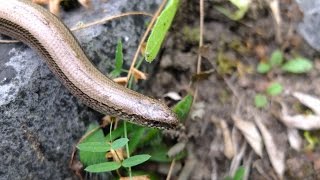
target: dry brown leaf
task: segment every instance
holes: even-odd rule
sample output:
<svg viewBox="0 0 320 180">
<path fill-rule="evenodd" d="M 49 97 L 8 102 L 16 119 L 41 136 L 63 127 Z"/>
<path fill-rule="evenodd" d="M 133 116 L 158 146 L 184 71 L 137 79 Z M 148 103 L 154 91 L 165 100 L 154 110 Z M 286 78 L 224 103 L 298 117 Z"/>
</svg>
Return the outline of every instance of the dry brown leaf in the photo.
<svg viewBox="0 0 320 180">
<path fill-rule="evenodd" d="M 258 155 L 261 157 L 262 157 L 262 146 L 263 148 L 262 140 L 261 136 L 257 128 L 254 123 L 247 121 L 242 120 L 241 118 L 235 115 L 232 115 L 232 119 L 234 120 L 235 124 L 235 125 L 241 132 L 252 148 L 256 153 Z"/>
<path fill-rule="evenodd" d="M 149 176 L 145 175 L 140 175 L 140 176 L 126 177 L 120 177 L 119 180 L 150 180 Z"/>
<path fill-rule="evenodd" d="M 110 152 L 107 153 L 106 156 L 107 159 L 112 158 L 114 161 L 119 162 L 123 161 L 124 159 L 125 156 L 126 158 L 126 155 L 123 150 L 124 149 L 119 149 L 115 151 L 116 150 L 111 149 Z"/>
<path fill-rule="evenodd" d="M 317 98 L 310 95 L 298 92 L 293 92 L 293 96 L 298 99 L 301 103 L 313 110 L 314 113 L 320 116 L 320 99 Z"/>
<path fill-rule="evenodd" d="M 132 74 L 136 82 L 137 81 L 141 79 L 146 80 L 144 79 L 148 79 L 147 78 L 146 74 L 139 70 L 135 68 L 132 69 Z"/>
<path fill-rule="evenodd" d="M 107 115 L 103 117 L 102 120 L 101 127 L 105 127 L 111 124 L 112 120 L 111 116 Z"/>
<path fill-rule="evenodd" d="M 283 175 L 285 168 L 285 161 L 284 163 L 285 157 L 285 153 L 279 148 L 277 148 L 277 144 L 275 143 L 273 138 L 271 134 L 261 121 L 260 117 L 259 116 L 255 114 L 254 118 L 257 125 L 262 135 L 266 149 L 268 155 L 271 163 L 275 171 L 281 180 L 282 178 L 283 180 Z"/>
<path fill-rule="evenodd" d="M 113 81 L 119 84 L 125 86 L 123 85 L 127 84 L 127 79 L 128 81 L 127 77 L 117 77 L 119 78 L 114 78 Z"/>
<path fill-rule="evenodd" d="M 48 6 L 49 4 L 49 11 L 57 16 L 59 16 L 60 12 L 60 2 L 63 0 L 50 0 Z"/>
<path fill-rule="evenodd" d="M 44 5 L 48 5 L 49 9 L 49 11 L 57 16 L 59 16 L 60 12 L 60 4 L 62 0 L 32 0 L 33 3 Z M 90 8 L 91 6 L 91 0 L 78 0 L 79 3 L 86 8 Z"/>
<path fill-rule="evenodd" d="M 219 124 L 221 128 L 223 136 L 224 142 L 224 153 L 227 158 L 230 159 L 234 156 L 235 152 L 235 150 L 233 146 L 233 143 L 231 138 L 231 134 L 227 124 L 224 120 L 221 119 L 219 122 Z"/>
<path fill-rule="evenodd" d="M 297 151 L 300 151 L 302 146 L 302 139 L 297 129 L 289 128 L 287 128 L 288 140 L 291 147 Z"/>
</svg>

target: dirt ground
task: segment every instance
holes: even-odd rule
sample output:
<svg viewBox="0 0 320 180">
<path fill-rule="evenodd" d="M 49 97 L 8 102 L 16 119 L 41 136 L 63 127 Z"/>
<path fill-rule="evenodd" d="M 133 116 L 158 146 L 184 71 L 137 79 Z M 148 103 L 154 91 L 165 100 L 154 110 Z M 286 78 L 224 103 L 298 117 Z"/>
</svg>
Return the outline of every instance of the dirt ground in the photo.
<svg viewBox="0 0 320 180">
<path fill-rule="evenodd" d="M 245 166 L 249 173 L 249 179 L 280 179 L 270 161 L 270 157 L 264 146 L 261 158 L 255 153 L 235 125 L 235 119 L 239 118 L 245 121 L 254 122 L 257 115 L 269 132 L 277 149 L 284 154 L 284 179 L 320 179 L 320 162 L 319 145 L 311 150 L 306 148 L 308 144 L 304 138 L 301 151 L 294 150 L 288 143 L 287 127 L 279 121 L 273 112 L 277 109 L 279 102 L 287 105 L 291 113 L 297 113 L 298 101 L 286 92 L 298 91 L 320 97 L 320 62 L 317 52 L 310 47 L 297 32 L 296 28 L 303 15 L 293 0 L 280 0 L 280 13 L 282 20 L 280 31 L 282 40 L 277 43 L 275 21 L 268 5 L 263 1 L 254 1 L 243 19 L 236 21 L 231 20 L 214 9 L 214 5 L 218 4 L 232 8 L 226 1 L 205 1 L 204 38 L 205 52 L 202 59 L 202 71 L 209 72 L 196 83 L 190 83 L 196 72 L 198 51 L 199 19 L 199 1 L 193 1 L 183 2 L 164 47 L 164 51 L 156 74 L 152 75 L 153 79 L 149 82 L 150 94 L 160 97 L 169 91 L 178 92 L 182 97 L 189 93 L 194 93 L 194 87 L 198 86 L 197 98 L 186 124 L 186 133 L 188 138 L 187 147 L 189 156 L 182 164 L 192 170 L 190 179 L 221 179 L 233 173 L 239 165 Z M 275 70 L 266 74 L 260 74 L 255 71 L 259 62 L 267 60 L 275 49 L 281 49 L 286 59 L 298 55 L 311 59 L 314 63 L 314 67 L 312 71 L 305 74 L 294 75 Z M 254 96 L 259 93 L 263 93 L 270 82 L 280 82 L 284 88 L 283 94 L 273 97 L 268 97 L 268 105 L 260 110 L 254 106 Z M 225 137 L 223 128 L 227 128 L 233 138 L 237 139 L 236 144 L 237 150 L 233 156 L 226 157 L 226 151 Z M 318 131 L 311 131 L 315 137 L 319 137 Z M 304 131 L 299 131 L 299 135 L 303 137 Z"/>
</svg>

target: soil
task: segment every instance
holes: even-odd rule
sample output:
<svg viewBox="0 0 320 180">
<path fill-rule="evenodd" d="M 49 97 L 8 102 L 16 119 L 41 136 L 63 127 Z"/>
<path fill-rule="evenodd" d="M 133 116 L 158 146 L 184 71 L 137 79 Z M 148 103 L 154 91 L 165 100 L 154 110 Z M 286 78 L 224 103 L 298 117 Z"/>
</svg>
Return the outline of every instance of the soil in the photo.
<svg viewBox="0 0 320 180">
<path fill-rule="evenodd" d="M 263 1 L 254 1 L 245 16 L 239 21 L 231 20 L 214 9 L 214 5 L 221 5 L 232 8 L 226 1 L 205 1 L 204 36 L 204 50 L 201 68 L 203 72 L 210 72 L 196 83 L 191 81 L 195 75 L 199 50 L 198 46 L 199 34 L 199 1 L 183 1 L 165 45 L 161 60 L 153 79 L 149 83 L 150 90 L 147 92 L 158 97 L 170 91 L 176 92 L 183 96 L 189 93 L 193 94 L 196 86 L 198 90 L 192 110 L 185 124 L 188 139 L 187 146 L 189 157 L 182 162 L 185 166 L 190 165 L 193 170 L 189 179 L 222 179 L 229 175 L 232 162 L 232 158 L 227 158 L 224 153 L 224 142 L 221 128 L 218 122 L 225 121 L 228 129 L 233 132 L 236 130 L 232 116 L 237 115 L 247 121 L 254 121 L 253 116 L 258 115 L 271 133 L 278 148 L 285 151 L 285 170 L 284 179 L 320 179 L 319 167 L 320 157 L 318 145 L 312 151 L 303 149 L 300 153 L 294 150 L 289 146 L 285 126 L 278 121 L 276 117 L 272 114 L 272 110 L 279 101 L 291 107 L 298 102 L 285 93 L 289 91 L 298 91 L 320 97 L 320 66 L 319 53 L 311 48 L 296 31 L 297 25 L 303 16 L 294 0 L 280 0 L 280 13 L 282 18 L 281 29 L 281 41 L 277 43 L 275 21 L 268 5 Z M 294 75 L 285 73 L 277 69 L 267 74 L 260 74 L 255 71 L 259 62 L 268 60 L 272 52 L 277 49 L 281 49 L 286 59 L 299 55 L 310 59 L 316 64 L 312 71 L 305 74 Z M 255 154 L 250 145 L 247 145 L 243 158 L 240 162 L 240 166 L 249 163 L 250 168 L 249 179 L 278 179 L 265 149 L 262 158 Z M 276 97 L 268 97 L 268 106 L 262 109 L 256 108 L 254 104 L 254 96 L 259 93 L 263 93 L 270 82 L 280 82 L 284 88 L 284 93 Z M 241 144 L 245 141 L 238 132 Z M 304 131 L 300 131 L 301 137 Z M 307 144 L 306 139 L 303 146 Z"/>
</svg>

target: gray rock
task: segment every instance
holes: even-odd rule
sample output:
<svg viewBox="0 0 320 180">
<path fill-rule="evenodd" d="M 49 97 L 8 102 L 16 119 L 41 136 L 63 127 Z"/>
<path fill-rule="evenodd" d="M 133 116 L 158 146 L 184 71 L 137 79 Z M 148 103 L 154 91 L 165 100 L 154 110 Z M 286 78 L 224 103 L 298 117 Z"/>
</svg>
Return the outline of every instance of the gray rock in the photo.
<svg viewBox="0 0 320 180">
<path fill-rule="evenodd" d="M 300 8 L 304 15 L 303 20 L 299 25 L 298 27 L 298 31 L 308 43 L 310 46 L 319 51 L 320 51 L 320 31 L 319 33 L 320 25 L 320 1 L 318 0 L 296 0 Z"/>
<path fill-rule="evenodd" d="M 21 43 L 16 44 L 0 44 L 0 136 L 1 140 L 0 147 L 0 179 L 67 179 L 75 178 L 68 165 L 73 146 L 85 131 L 86 125 L 99 119 L 102 115 L 88 108 L 71 95 L 49 70 L 44 62 L 32 49 Z M 103 73 L 107 74 L 112 68 L 116 44 L 118 39 L 122 39 L 124 46 L 125 60 L 130 60 L 133 56 L 141 35 L 144 31 L 146 22 L 149 18 L 138 16 L 131 16 L 111 21 L 105 24 L 78 31 L 75 34 L 85 51 L 91 59 Z M 123 1 L 113 0 L 106 1 L 94 0 L 94 9 L 89 11 L 80 8 L 61 15 L 68 27 L 73 27 L 80 21 L 86 23 L 103 17 L 130 11 L 138 11 L 153 12 L 160 1 L 122 0 Z"/>
</svg>

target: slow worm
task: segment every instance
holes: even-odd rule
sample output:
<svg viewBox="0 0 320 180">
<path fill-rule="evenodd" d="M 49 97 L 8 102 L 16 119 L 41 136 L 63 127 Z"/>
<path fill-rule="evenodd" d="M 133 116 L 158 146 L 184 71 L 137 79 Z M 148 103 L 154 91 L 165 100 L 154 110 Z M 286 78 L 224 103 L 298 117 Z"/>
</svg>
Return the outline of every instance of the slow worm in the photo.
<svg viewBox="0 0 320 180">
<path fill-rule="evenodd" d="M 45 61 L 51 70 L 60 80 L 72 94 L 79 98 L 85 104 L 99 112 L 128 120 L 136 124 L 164 129 L 177 127 L 178 121 L 175 115 L 165 104 L 158 100 L 143 95 L 117 84 L 97 70 L 89 60 L 77 41 L 67 27 L 57 18 L 49 12 L 40 6 L 25 0 L 0 0 L 0 33 L 12 37 L 25 43 L 32 48 L 36 50 Z"/>
</svg>

